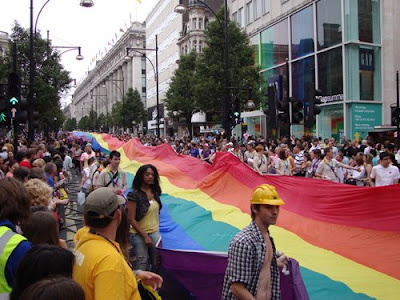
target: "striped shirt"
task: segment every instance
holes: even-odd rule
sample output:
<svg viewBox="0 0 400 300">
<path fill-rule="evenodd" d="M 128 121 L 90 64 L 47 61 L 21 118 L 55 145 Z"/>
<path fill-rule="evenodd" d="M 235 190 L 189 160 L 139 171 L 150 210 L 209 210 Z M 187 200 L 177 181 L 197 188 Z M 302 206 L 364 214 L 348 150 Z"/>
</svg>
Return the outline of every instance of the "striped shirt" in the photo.
<svg viewBox="0 0 400 300">
<path fill-rule="evenodd" d="M 231 284 L 237 282 L 243 283 L 248 291 L 256 298 L 260 271 L 264 263 L 267 249 L 264 239 L 254 220 L 245 228 L 234 237 L 230 244 L 228 254 L 228 263 L 225 275 L 222 296 L 221 300 L 232 300 L 237 298 L 231 293 Z M 271 299 L 276 300 L 280 299 L 280 277 L 276 257 L 276 249 L 272 237 L 270 237 L 273 253 L 271 264 Z"/>
</svg>

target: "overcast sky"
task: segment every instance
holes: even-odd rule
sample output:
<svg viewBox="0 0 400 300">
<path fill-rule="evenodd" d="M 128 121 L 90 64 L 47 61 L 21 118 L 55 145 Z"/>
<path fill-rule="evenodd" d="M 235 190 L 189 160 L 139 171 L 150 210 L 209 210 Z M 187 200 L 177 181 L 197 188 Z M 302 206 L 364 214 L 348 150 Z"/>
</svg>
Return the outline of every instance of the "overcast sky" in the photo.
<svg viewBox="0 0 400 300">
<path fill-rule="evenodd" d="M 61 56 L 65 69 L 71 72 L 71 77 L 75 79 L 79 82 L 83 79 L 94 57 L 100 52 L 105 52 L 105 48 L 110 49 L 108 43 L 116 40 L 115 33 L 119 38 L 122 34 L 121 29 L 125 30 L 131 20 L 141 22 L 145 20 L 148 14 L 155 5 L 158 0 L 142 0 L 140 4 L 135 0 L 93 0 L 95 4 L 91 9 L 79 6 L 80 0 L 50 0 L 43 10 L 39 18 L 37 28 L 45 39 L 48 29 L 50 32 L 50 38 L 54 46 L 81 46 L 84 60 L 80 61 L 75 60 L 78 51 L 71 51 L 66 53 Z M 30 22 L 30 0 L 0 0 L 0 30 L 10 33 L 15 19 L 19 22 L 22 27 L 29 28 Z M 35 20 L 40 9 L 47 0 L 34 0 L 34 18 Z"/>
</svg>

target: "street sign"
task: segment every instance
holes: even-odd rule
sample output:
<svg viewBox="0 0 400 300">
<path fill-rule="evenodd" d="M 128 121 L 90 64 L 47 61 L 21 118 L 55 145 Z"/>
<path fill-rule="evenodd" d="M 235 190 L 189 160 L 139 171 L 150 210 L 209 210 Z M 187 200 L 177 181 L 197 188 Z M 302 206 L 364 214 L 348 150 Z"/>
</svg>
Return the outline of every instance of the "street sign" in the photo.
<svg viewBox="0 0 400 300">
<path fill-rule="evenodd" d="M 14 97 L 13 97 L 8 101 L 14 106 L 20 101 L 16 98 Z"/>
</svg>

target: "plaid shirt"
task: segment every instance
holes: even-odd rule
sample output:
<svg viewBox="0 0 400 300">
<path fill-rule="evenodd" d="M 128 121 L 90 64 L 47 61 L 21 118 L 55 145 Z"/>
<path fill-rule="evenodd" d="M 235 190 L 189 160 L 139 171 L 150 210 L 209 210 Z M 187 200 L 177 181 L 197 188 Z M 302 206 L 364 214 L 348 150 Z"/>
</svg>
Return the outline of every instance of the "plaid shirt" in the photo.
<svg viewBox="0 0 400 300">
<path fill-rule="evenodd" d="M 265 260 L 266 252 L 266 246 L 262 235 L 254 220 L 245 228 L 234 237 L 230 244 L 228 254 L 228 263 L 225 275 L 222 296 L 222 300 L 238 299 L 231 293 L 231 284 L 235 282 L 239 282 L 243 283 L 248 291 L 256 298 L 257 292 L 257 288 L 260 272 Z M 270 237 L 273 250 L 273 255 L 271 265 L 271 299 L 274 300 L 280 299 L 280 294 L 279 271 L 276 259 L 276 249 L 272 238 Z"/>
</svg>

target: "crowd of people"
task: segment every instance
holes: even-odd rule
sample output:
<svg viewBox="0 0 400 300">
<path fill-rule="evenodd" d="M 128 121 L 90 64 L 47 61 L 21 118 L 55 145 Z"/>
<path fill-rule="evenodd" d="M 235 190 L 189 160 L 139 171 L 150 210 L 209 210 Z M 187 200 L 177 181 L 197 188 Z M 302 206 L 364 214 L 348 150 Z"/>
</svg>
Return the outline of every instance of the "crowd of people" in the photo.
<svg viewBox="0 0 400 300">
<path fill-rule="evenodd" d="M 139 140 L 146 146 L 156 146 L 168 142 L 177 154 L 190 155 L 212 165 L 217 152 L 230 152 L 256 172 L 262 175 L 275 175 L 298 176 L 323 179 L 335 182 L 361 186 L 381 186 L 397 184 L 400 178 L 399 172 L 400 164 L 400 151 L 392 142 L 375 143 L 368 138 L 361 140 L 349 140 L 343 136 L 339 142 L 334 138 L 326 138 L 302 139 L 291 137 L 286 137 L 275 140 L 267 140 L 262 137 L 255 138 L 249 137 L 238 141 L 233 138 L 229 140 L 224 139 L 220 136 L 207 135 L 191 138 L 179 137 L 162 139 L 146 136 L 139 136 Z M 120 140 L 124 140 L 124 136 L 117 136 Z"/>
<path fill-rule="evenodd" d="M 161 239 L 160 232 L 161 191 L 158 169 L 150 164 L 140 166 L 132 183 L 128 183 L 126 174 L 120 166 L 121 153 L 113 150 L 107 156 L 98 149 L 94 151 L 90 142 L 75 139 L 68 134 L 60 134 L 57 140 L 51 141 L 38 140 L 28 147 L 24 141 L 18 144 L 17 150 L 9 140 L 0 140 L 0 239 L 0 293 L 9 293 L 11 299 L 36 299 L 37 295 L 46 295 L 45 299 L 140 299 L 138 281 L 148 284 L 153 292 L 161 286 L 163 280 L 158 274 L 160 261 L 156 248 Z M 376 144 L 369 140 L 355 141 L 328 139 L 314 139 L 310 141 L 292 138 L 284 138 L 273 141 L 265 141 L 262 137 L 240 141 L 226 140 L 213 136 L 202 136 L 191 139 L 185 138 L 159 139 L 142 135 L 139 139 L 146 147 L 168 143 L 176 153 L 191 156 L 210 164 L 214 162 L 217 151 L 230 153 L 261 175 L 314 177 L 336 182 L 365 186 L 381 186 L 397 184 L 400 177 L 398 165 L 399 156 L 396 148 L 392 143 Z M 75 234 L 73 252 L 65 241 L 59 238 L 59 231 L 63 224 L 63 213 L 69 202 L 67 183 L 71 180 L 73 174 L 80 175 L 79 189 L 84 198 L 78 202 L 79 210 L 84 216 L 84 226 Z M 276 203 L 265 198 L 250 203 L 276 207 L 270 212 L 276 220 L 282 202 Z M 253 221 L 248 230 L 255 230 L 256 223 L 260 226 L 260 208 L 252 205 Z M 243 257 L 232 249 L 234 255 L 229 262 L 231 270 L 227 270 L 227 274 L 236 270 L 234 265 Z M 228 278 L 223 292 L 232 297 L 232 280 Z M 262 187 L 263 195 L 272 196 L 276 192 L 273 187 Z M 269 259 L 275 268 L 278 255 L 274 254 Z M 236 292 L 240 291 L 244 286 L 236 286 Z M 261 232 L 268 232 L 268 225 Z M 247 286 L 254 293 L 257 289 Z M 260 277 L 266 277 L 265 269 Z M 273 254 L 275 249 L 272 242 Z"/>
</svg>

